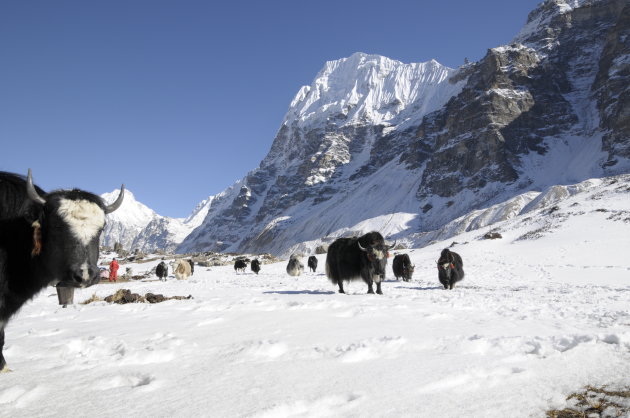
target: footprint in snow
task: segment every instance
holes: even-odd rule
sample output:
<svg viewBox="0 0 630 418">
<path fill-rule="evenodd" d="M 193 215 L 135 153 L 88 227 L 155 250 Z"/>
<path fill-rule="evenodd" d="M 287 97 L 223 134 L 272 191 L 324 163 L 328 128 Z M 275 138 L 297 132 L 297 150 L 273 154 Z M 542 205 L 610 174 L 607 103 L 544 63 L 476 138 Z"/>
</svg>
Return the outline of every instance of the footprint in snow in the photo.
<svg viewBox="0 0 630 418">
<path fill-rule="evenodd" d="M 302 400 L 273 406 L 264 411 L 253 416 L 257 418 L 269 418 L 295 416 L 312 416 L 314 411 L 317 411 L 316 416 L 335 416 L 346 415 L 349 411 L 357 406 L 361 401 L 361 395 L 350 393 L 349 394 L 339 395 L 327 396 L 312 400 Z"/>
<path fill-rule="evenodd" d="M 321 348 L 318 347 L 314 349 L 323 356 L 337 357 L 340 361 L 347 363 L 355 363 L 373 360 L 379 358 L 392 358 L 407 344 L 407 340 L 401 337 L 382 337 L 379 338 L 364 340 L 343 346 L 338 346 L 333 349 Z"/>
<path fill-rule="evenodd" d="M 21 386 L 14 386 L 0 391 L 0 405 L 12 404 L 17 408 L 22 408 L 32 403 L 45 396 L 47 392 L 47 390 L 39 386 L 35 386 L 31 389 L 27 389 Z M 0 410 L 4 409 L 3 406 Z"/>
<path fill-rule="evenodd" d="M 155 377 L 149 375 L 136 373 L 137 374 L 122 374 L 105 378 L 100 381 L 97 385 L 99 390 L 103 390 L 128 387 L 126 388 L 136 388 L 148 386 L 155 381 Z"/>
</svg>

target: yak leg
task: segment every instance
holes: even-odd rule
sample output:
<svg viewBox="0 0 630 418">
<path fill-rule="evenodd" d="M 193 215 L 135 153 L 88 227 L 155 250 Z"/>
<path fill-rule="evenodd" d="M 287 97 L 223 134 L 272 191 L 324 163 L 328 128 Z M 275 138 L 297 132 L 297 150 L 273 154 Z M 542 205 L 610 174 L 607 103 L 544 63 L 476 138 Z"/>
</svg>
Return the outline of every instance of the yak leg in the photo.
<svg viewBox="0 0 630 418">
<path fill-rule="evenodd" d="M 380 280 L 379 282 L 376 283 L 377 287 L 376 293 L 382 295 L 381 284 Z"/>
<path fill-rule="evenodd" d="M 339 293 L 345 293 L 343 287 L 343 281 L 340 280 L 338 283 L 339 291 Z"/>
<path fill-rule="evenodd" d="M 1 330 L 0 328 L 0 373 L 10 371 L 7 366 L 5 360 L 3 356 L 4 336 L 5 336 L 4 329 L 3 327 Z"/>
<path fill-rule="evenodd" d="M 373 286 L 373 282 L 374 281 L 370 280 L 367 282 L 368 286 L 368 294 L 374 294 Z M 379 290 L 380 288 L 380 283 L 377 284 L 378 288 Z"/>
</svg>

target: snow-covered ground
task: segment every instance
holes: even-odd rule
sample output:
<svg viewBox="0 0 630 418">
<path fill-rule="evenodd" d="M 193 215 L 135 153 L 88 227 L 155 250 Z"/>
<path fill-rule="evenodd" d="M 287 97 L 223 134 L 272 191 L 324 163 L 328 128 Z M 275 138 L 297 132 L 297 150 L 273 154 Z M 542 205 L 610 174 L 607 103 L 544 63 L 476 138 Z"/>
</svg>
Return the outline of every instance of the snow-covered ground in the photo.
<svg viewBox="0 0 630 418">
<path fill-rule="evenodd" d="M 22 309 L 6 328 L 5 356 L 13 372 L 0 375 L 0 417 L 82 416 L 99 417 L 141 416 L 162 417 L 321 417 L 325 416 L 396 417 L 517 417 L 544 416 L 546 410 L 565 407 L 567 395 L 589 385 L 630 386 L 630 190 L 625 182 L 605 181 L 600 189 L 568 198 L 552 209 L 546 208 L 517 217 L 496 226 L 504 238 L 496 240 L 479 239 L 486 230 L 469 232 L 409 253 L 416 266 L 413 282 L 396 282 L 390 269 L 383 296 L 365 294 L 367 285 L 356 281 L 346 287 L 347 295 L 339 294 L 323 273 L 325 256 L 319 256 L 319 272 L 288 277 L 284 263 L 264 265 L 260 274 L 236 274 L 232 267 L 197 267 L 189 281 L 177 280 L 104 284 L 75 292 L 75 302 L 86 300 L 95 293 L 102 298 L 123 287 L 138 293 L 193 296 L 192 300 L 173 300 L 157 304 L 110 305 L 104 302 L 60 308 L 53 288 L 48 288 Z M 452 291 L 443 290 L 438 283 L 435 262 L 441 250 L 453 241 L 459 242 L 451 249 L 463 256 L 466 279 Z M 154 267 L 155 262 L 132 265 L 136 274 Z"/>
</svg>

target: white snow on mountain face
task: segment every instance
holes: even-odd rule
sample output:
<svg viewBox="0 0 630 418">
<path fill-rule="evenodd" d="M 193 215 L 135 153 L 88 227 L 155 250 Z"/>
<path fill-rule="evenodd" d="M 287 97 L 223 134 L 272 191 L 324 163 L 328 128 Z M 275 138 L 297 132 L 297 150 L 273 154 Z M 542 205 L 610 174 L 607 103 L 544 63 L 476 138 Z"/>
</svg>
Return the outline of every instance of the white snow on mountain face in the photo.
<svg viewBox="0 0 630 418">
<path fill-rule="evenodd" d="M 324 128 L 332 122 L 338 128 L 354 125 L 382 125 L 403 130 L 410 123 L 418 123 L 423 116 L 441 107 L 462 89 L 464 82 L 453 83 L 448 80 L 457 71 L 444 66 L 433 60 L 428 62 L 407 64 L 381 56 L 356 53 L 349 57 L 327 62 L 310 86 L 303 86 L 292 101 L 281 126 L 289 130 L 285 134 L 295 140 L 290 144 L 284 142 L 282 150 L 272 148 L 260 166 L 276 165 L 282 167 L 294 163 L 295 150 L 305 146 L 300 141 L 301 135 L 316 128 Z M 349 162 L 348 146 L 341 137 L 336 141 L 332 135 L 330 145 L 323 144 L 320 153 L 325 152 L 327 158 L 340 158 L 342 164 Z M 312 184 L 320 182 L 315 180 Z"/>
<path fill-rule="evenodd" d="M 528 201 L 538 203 L 499 225 L 502 239 L 483 239 L 481 231 L 467 231 L 423 248 L 406 250 L 416 268 L 411 282 L 395 281 L 389 263 L 382 295 L 366 295 L 367 286 L 361 281 L 349 282 L 343 295 L 324 276 L 325 255 L 319 255 L 318 271 L 291 278 L 285 273 L 286 262 L 263 265 L 260 274 L 234 272 L 233 266 L 196 267 L 193 277 L 180 281 L 170 275 L 166 282 L 148 280 L 111 284 L 106 282 L 75 291 L 75 303 L 62 309 L 51 286 L 25 305 L 7 325 L 4 354 L 13 372 L 0 375 L 0 416 L 15 418 L 46 416 L 293 417 L 544 417 L 547 411 L 573 405 L 567 397 L 588 385 L 621 391 L 630 389 L 630 259 L 627 255 L 630 232 L 630 175 L 598 179 L 567 189 L 566 199 L 553 202 L 561 194 L 550 190 Z M 444 290 L 438 281 L 435 260 L 454 241 L 459 243 L 450 249 L 462 255 L 466 276 L 452 291 Z M 105 297 L 124 287 L 138 294 L 192 295 L 193 299 L 122 305 L 100 302 L 79 304 L 94 295 Z M 138 274 L 154 269 L 160 258 L 141 264 L 123 264 Z M 630 399 L 619 399 L 626 412 L 630 411 Z"/>
<path fill-rule="evenodd" d="M 207 213 L 212 201 L 211 197 L 199 203 L 188 218 L 184 219 L 171 218 L 159 215 L 145 205 L 137 201 L 131 191 L 127 190 L 121 207 L 107 216 L 101 244 L 105 246 L 113 247 L 115 243 L 121 243 L 126 250 L 138 250 L 148 252 L 160 249 L 167 251 L 171 251 L 189 235 L 191 231 L 202 223 Z M 119 189 L 100 195 L 107 204 L 112 202 L 118 197 Z"/>
<path fill-rule="evenodd" d="M 349 57 L 327 62 L 310 86 L 302 87 L 292 102 L 284 123 L 294 119 L 299 120 L 303 125 L 310 121 L 319 122 L 328 115 L 345 114 L 347 124 L 368 120 L 376 124 L 390 121 L 410 105 L 414 105 L 414 113 L 425 114 L 442 106 L 453 94 L 453 88 L 446 81 L 455 70 L 443 66 L 434 60 L 424 63 L 405 64 L 382 56 L 356 53 Z"/>
</svg>

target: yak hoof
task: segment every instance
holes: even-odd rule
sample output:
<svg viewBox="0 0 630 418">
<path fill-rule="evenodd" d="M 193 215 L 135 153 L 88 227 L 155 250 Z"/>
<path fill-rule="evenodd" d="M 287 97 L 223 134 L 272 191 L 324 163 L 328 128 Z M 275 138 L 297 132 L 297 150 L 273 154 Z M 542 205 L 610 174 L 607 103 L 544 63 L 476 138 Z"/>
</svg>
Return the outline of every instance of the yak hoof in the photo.
<svg viewBox="0 0 630 418">
<path fill-rule="evenodd" d="M 0 373 L 5 373 L 12 372 L 12 370 L 8 368 L 9 367 L 5 364 L 3 368 L 0 371 Z"/>
<path fill-rule="evenodd" d="M 381 290 L 377 290 L 376 293 L 382 295 L 383 294 Z"/>
<path fill-rule="evenodd" d="M 345 294 L 344 290 L 339 290 L 339 293 Z"/>
</svg>

